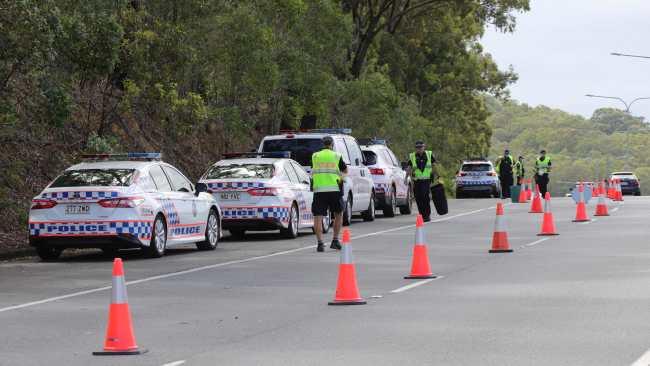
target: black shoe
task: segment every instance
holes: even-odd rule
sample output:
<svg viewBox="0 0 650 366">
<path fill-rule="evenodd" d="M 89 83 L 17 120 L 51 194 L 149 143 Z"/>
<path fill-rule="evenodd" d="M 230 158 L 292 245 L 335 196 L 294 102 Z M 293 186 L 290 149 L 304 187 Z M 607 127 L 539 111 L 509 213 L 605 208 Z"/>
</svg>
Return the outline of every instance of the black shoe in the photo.
<svg viewBox="0 0 650 366">
<path fill-rule="evenodd" d="M 342 247 L 338 239 L 333 239 L 330 246 L 331 249 L 341 250 L 342 248 Z"/>
<path fill-rule="evenodd" d="M 324 244 L 321 242 L 320 241 L 317 245 L 317 249 L 316 247 L 317 252 L 324 252 Z"/>
</svg>

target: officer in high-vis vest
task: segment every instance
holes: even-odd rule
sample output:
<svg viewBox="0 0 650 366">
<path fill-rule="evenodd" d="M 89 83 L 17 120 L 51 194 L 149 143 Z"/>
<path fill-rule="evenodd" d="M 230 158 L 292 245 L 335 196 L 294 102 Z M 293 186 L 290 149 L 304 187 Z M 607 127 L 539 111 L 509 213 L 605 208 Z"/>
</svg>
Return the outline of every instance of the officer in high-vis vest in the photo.
<svg viewBox="0 0 650 366">
<path fill-rule="evenodd" d="M 334 216 L 333 237 L 330 248 L 341 250 L 341 245 L 339 241 L 339 236 L 342 225 L 342 213 L 344 208 L 342 187 L 343 183 L 343 174 L 347 173 L 347 165 L 343 162 L 341 154 L 332 150 L 333 146 L 333 139 L 329 136 L 325 136 L 322 140 L 324 148 L 312 155 L 312 191 L 314 192 L 312 206 L 312 212 L 314 216 L 314 228 L 317 239 L 317 252 L 324 252 L 323 231 L 323 219 L 330 211 Z"/>
<path fill-rule="evenodd" d="M 549 176 L 551 169 L 551 165 L 552 165 L 550 157 L 547 156 L 545 150 L 541 150 L 540 155 L 537 159 L 535 163 L 535 179 L 540 189 L 540 193 L 544 196 L 548 190 Z"/>
<path fill-rule="evenodd" d="M 421 141 L 417 141 L 415 145 L 416 151 L 409 154 L 409 164 L 411 169 L 411 173 L 414 183 L 414 194 L 418 209 L 425 222 L 431 221 L 431 199 L 430 194 L 431 184 L 434 180 L 434 176 L 435 172 L 434 165 L 436 161 L 431 150 L 425 150 L 425 144 Z"/>
<path fill-rule="evenodd" d="M 517 178 L 517 181 L 516 181 L 518 185 L 522 184 L 525 176 L 524 160 L 524 156 L 519 156 L 517 161 L 516 161 L 514 166 L 515 174 Z"/>
<path fill-rule="evenodd" d="M 514 182 L 514 167 L 515 163 L 514 158 L 510 155 L 510 151 L 506 149 L 503 156 L 498 157 L 495 163 L 495 169 L 499 177 L 501 185 L 501 192 L 503 198 L 510 198 L 510 188 Z"/>
</svg>

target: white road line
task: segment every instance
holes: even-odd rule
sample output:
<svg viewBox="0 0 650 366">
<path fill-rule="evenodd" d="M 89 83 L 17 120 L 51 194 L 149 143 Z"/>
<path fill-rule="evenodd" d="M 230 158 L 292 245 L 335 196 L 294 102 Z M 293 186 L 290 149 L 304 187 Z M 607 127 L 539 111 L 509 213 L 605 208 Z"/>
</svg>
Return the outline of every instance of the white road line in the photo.
<svg viewBox="0 0 650 366">
<path fill-rule="evenodd" d="M 552 239 L 550 238 L 544 238 L 537 240 L 533 242 L 520 246 L 520 248 L 530 247 L 534 246 L 543 242 Z"/>
<path fill-rule="evenodd" d="M 630 366 L 646 366 L 650 365 L 650 350 L 648 350 L 637 360 Z"/>
<path fill-rule="evenodd" d="M 302 247 L 270 254 L 225 262 L 188 269 L 144 278 L 137 280 L 126 282 L 126 285 L 131 285 L 153 281 L 192 273 L 237 264 L 245 263 L 293 253 L 315 248 L 315 244 L 310 246 Z M 29 307 L 43 304 L 65 299 L 81 296 L 111 289 L 111 285 L 72 293 L 68 294 L 2 308 L 0 308 L 0 313 Z M 416 225 L 407 225 L 399 227 L 352 237 L 352 239 L 358 239 L 382 234 L 413 227 Z M 440 222 L 477 213 L 495 208 L 495 206 L 459 214 L 431 221 L 434 222 Z"/>
<path fill-rule="evenodd" d="M 616 207 L 611 210 L 612 213 L 618 211 L 620 207 Z"/>
<path fill-rule="evenodd" d="M 167 363 L 161 366 L 178 366 L 186 363 L 186 361 L 184 360 L 178 360 L 180 361 L 176 361 L 168 363 Z"/>
<path fill-rule="evenodd" d="M 411 289 L 425 284 L 434 281 L 444 278 L 444 276 L 437 276 L 439 277 L 427 279 L 413 283 L 410 284 L 391 291 L 389 292 L 394 293 L 400 293 Z"/>
</svg>

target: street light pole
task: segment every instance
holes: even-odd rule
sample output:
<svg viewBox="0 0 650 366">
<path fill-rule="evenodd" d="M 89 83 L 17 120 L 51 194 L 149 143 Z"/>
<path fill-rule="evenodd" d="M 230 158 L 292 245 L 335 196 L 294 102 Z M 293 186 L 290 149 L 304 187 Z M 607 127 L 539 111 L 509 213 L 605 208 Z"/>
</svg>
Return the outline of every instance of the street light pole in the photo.
<svg viewBox="0 0 650 366">
<path fill-rule="evenodd" d="M 643 100 L 650 99 L 650 97 L 641 97 L 634 99 L 628 103 L 623 99 L 619 97 L 607 96 L 588 94 L 584 95 L 587 97 L 593 98 L 610 99 L 617 100 L 623 103 L 626 107 L 625 112 L 629 114 L 631 106 L 636 102 L 640 100 Z"/>
</svg>

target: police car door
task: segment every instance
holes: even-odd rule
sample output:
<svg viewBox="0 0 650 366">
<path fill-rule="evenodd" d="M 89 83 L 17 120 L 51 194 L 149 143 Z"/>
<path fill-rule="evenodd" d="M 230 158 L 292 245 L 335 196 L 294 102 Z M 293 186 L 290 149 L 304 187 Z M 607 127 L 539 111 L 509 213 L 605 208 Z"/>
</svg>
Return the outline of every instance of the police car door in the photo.
<svg viewBox="0 0 650 366">
<path fill-rule="evenodd" d="M 171 235 L 173 240 L 180 242 L 192 241 L 204 234 L 207 215 L 203 215 L 204 207 L 197 207 L 198 202 L 193 193 L 193 187 L 189 180 L 181 173 L 174 168 L 168 165 L 162 165 L 163 169 L 172 185 L 173 191 L 168 193 L 172 206 L 176 211 L 177 219 L 170 224 L 168 221 L 168 231 Z"/>
<path fill-rule="evenodd" d="M 368 207 L 373 185 L 372 177 L 367 167 L 363 163 L 363 155 L 355 139 L 350 137 L 344 140 L 348 150 L 350 157 L 351 164 L 348 169 L 352 177 L 355 187 L 353 192 L 355 196 L 353 208 L 353 211 L 359 211 L 366 210 Z"/>
<path fill-rule="evenodd" d="M 300 216 L 300 224 L 306 226 L 313 226 L 313 215 L 311 211 L 311 207 L 313 199 L 313 194 L 310 190 L 310 178 L 307 172 L 298 164 L 294 162 L 290 162 L 288 165 L 294 170 L 298 179 L 297 188 L 295 192 L 297 201 L 299 206 Z"/>
</svg>

